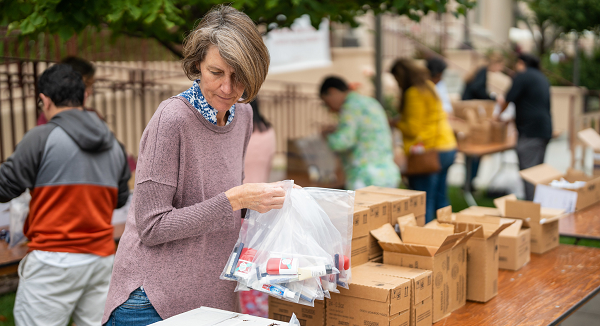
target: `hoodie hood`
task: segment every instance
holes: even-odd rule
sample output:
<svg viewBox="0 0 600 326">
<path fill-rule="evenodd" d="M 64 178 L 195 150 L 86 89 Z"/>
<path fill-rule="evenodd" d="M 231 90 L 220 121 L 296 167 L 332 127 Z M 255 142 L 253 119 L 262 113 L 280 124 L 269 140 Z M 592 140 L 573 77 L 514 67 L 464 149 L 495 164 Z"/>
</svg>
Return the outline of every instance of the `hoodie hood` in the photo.
<svg viewBox="0 0 600 326">
<path fill-rule="evenodd" d="M 75 109 L 59 112 L 49 122 L 61 127 L 83 151 L 90 152 L 100 152 L 109 149 L 113 146 L 113 135 L 105 123 L 99 118 L 95 112 Z"/>
</svg>

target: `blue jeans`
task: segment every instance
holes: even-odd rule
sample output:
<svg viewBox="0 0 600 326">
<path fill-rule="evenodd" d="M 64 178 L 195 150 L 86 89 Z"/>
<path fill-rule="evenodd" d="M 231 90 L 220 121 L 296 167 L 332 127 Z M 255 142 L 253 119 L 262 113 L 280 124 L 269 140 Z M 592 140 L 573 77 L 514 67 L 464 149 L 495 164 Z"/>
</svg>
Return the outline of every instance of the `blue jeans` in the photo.
<svg viewBox="0 0 600 326">
<path fill-rule="evenodd" d="M 445 207 L 449 205 L 447 197 L 447 181 L 446 183 L 448 169 L 453 164 L 457 150 L 450 150 L 452 151 L 439 152 L 439 157 L 441 169 L 438 173 L 432 174 L 413 176 L 409 176 L 409 185 L 412 190 L 426 191 L 426 221 L 427 223 L 431 221 L 435 218 L 437 209 Z"/>
<path fill-rule="evenodd" d="M 145 326 L 163 320 L 156 311 L 150 302 L 144 291 L 139 288 L 131 293 L 127 301 L 126 301 L 114 310 L 111 314 L 110 318 L 104 326 Z"/>
</svg>

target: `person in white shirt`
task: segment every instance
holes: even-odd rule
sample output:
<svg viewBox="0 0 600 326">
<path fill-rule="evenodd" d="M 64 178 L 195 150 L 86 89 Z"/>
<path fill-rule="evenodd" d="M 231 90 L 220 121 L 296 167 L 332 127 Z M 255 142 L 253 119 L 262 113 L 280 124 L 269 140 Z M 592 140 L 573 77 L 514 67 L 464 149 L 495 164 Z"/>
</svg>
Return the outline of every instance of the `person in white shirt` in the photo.
<svg viewBox="0 0 600 326">
<path fill-rule="evenodd" d="M 447 67 L 446 62 L 442 58 L 436 57 L 431 58 L 427 59 L 427 68 L 430 73 L 430 79 L 435 85 L 436 90 L 440 99 L 442 103 L 443 109 L 447 114 L 451 115 L 453 114 L 453 110 L 447 88 L 442 78 L 443 73 Z"/>
</svg>

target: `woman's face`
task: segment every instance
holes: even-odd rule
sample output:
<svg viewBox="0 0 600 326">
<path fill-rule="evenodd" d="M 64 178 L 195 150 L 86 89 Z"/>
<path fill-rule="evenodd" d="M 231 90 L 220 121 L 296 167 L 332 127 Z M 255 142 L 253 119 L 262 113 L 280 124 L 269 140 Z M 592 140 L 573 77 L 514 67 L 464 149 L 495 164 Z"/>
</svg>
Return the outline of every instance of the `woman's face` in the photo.
<svg viewBox="0 0 600 326">
<path fill-rule="evenodd" d="M 211 46 L 208 50 L 205 58 L 200 64 L 201 77 L 199 83 L 203 95 L 209 104 L 218 111 L 226 111 L 240 99 L 244 91 L 244 87 L 240 82 L 235 82 L 236 78 L 234 70 L 221 56 L 216 46 Z"/>
</svg>

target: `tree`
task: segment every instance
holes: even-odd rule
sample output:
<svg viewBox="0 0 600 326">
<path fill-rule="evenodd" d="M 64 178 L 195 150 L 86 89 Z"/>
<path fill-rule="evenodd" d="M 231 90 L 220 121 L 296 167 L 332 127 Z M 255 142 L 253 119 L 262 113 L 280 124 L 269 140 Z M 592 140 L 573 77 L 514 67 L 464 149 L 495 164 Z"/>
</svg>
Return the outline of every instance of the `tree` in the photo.
<svg viewBox="0 0 600 326">
<path fill-rule="evenodd" d="M 216 5 L 226 3 L 246 13 L 257 23 L 265 27 L 266 31 L 279 27 L 289 27 L 295 19 L 305 14 L 309 14 L 313 26 L 317 26 L 325 17 L 335 22 L 348 23 L 352 26 L 357 26 L 356 17 L 371 9 L 374 13 L 391 12 L 416 20 L 431 11 L 443 13 L 449 10 L 449 0 L 362 0 L 232 0 L 228 1 L 218 0 L 60 0 L 0 0 L 0 25 L 9 27 L 9 31 L 19 30 L 22 36 L 33 35 L 43 32 L 56 33 L 65 41 L 88 26 L 106 27 L 114 32 L 141 38 L 154 38 L 177 56 L 181 56 L 181 44 L 187 32 L 193 29 L 199 18 Z M 458 5 L 453 14 L 464 14 L 466 10 L 474 5 L 475 0 L 457 0 Z"/>
<path fill-rule="evenodd" d="M 516 18 L 525 22 L 533 35 L 535 35 L 533 26 L 537 24 L 540 34 L 540 38 L 535 40 L 536 47 L 539 55 L 541 56 L 551 49 L 555 41 L 560 37 L 562 33 L 572 31 L 580 33 L 586 30 L 595 31 L 600 27 L 600 6 L 596 0 L 520 0 L 526 3 L 533 14 L 528 17 L 519 11 Z"/>
</svg>

